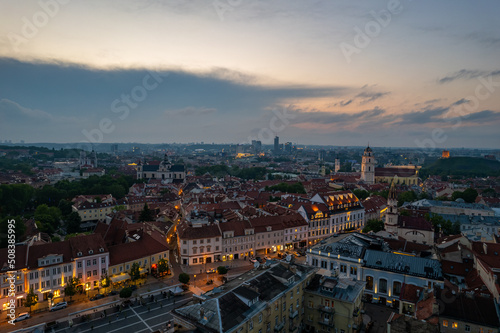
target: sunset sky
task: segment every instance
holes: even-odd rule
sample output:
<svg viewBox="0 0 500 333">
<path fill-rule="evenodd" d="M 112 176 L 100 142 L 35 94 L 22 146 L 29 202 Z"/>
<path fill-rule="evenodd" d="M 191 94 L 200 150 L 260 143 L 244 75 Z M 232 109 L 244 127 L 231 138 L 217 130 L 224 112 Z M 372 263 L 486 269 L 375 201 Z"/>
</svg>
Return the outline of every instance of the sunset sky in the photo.
<svg viewBox="0 0 500 333">
<path fill-rule="evenodd" d="M 500 137 L 500 1 L 429 0 L 299 1 L 210 0 L 206 1 L 117 0 L 101 1 L 51 0 L 29 1 L 0 0 L 0 140 L 35 142 L 139 142 L 144 143 L 193 142 L 244 143 L 254 139 L 270 144 L 274 135 L 297 144 L 352 145 L 393 146 L 480 147 L 498 148 Z"/>
</svg>

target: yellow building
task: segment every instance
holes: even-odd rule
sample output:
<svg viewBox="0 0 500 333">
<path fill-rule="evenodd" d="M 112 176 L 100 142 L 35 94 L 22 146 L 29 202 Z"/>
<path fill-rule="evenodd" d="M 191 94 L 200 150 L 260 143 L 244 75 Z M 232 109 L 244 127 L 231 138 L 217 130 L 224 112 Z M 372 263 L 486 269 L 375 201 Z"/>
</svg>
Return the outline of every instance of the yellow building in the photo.
<svg viewBox="0 0 500 333">
<path fill-rule="evenodd" d="M 279 263 L 269 268 L 257 268 L 245 274 L 241 277 L 224 285 L 226 290 L 222 293 L 209 295 L 200 295 L 195 303 L 173 310 L 174 320 L 179 324 L 188 329 L 198 329 L 204 332 L 246 332 L 250 333 L 277 332 L 299 332 L 304 319 L 304 305 L 305 289 L 309 284 L 317 269 L 309 266 Z"/>
<path fill-rule="evenodd" d="M 364 290 L 365 283 L 348 278 L 340 278 L 332 276 L 325 270 L 321 270 L 319 273 L 325 272 L 325 275 L 316 274 L 308 286 L 305 291 L 305 308 L 304 325 L 307 330 L 317 332 L 358 332 L 361 326 L 362 320 L 361 312 L 363 304 L 361 300 Z"/>
</svg>

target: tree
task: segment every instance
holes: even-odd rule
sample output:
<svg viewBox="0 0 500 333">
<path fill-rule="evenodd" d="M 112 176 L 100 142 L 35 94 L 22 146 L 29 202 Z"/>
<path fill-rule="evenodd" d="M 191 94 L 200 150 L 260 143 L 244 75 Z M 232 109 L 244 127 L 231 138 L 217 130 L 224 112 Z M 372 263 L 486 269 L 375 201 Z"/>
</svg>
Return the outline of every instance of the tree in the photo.
<svg viewBox="0 0 500 333">
<path fill-rule="evenodd" d="M 367 233 L 371 231 L 376 232 L 383 230 L 384 230 L 384 222 L 380 220 L 375 219 L 371 219 L 367 221 L 362 231 L 364 232 L 362 233 Z"/>
<path fill-rule="evenodd" d="M 154 220 L 153 215 L 153 213 L 149 208 L 147 204 L 148 203 L 145 203 L 143 209 L 140 214 L 139 219 L 139 221 L 143 222 L 146 221 L 152 221 Z"/>
<path fill-rule="evenodd" d="M 62 198 L 59 202 L 58 207 L 60 209 L 61 213 L 63 216 L 67 216 L 71 214 L 72 212 L 72 207 L 73 203 L 71 201 L 63 199 Z"/>
<path fill-rule="evenodd" d="M 30 308 L 30 312 L 31 314 L 31 307 L 37 304 L 38 302 L 38 295 L 35 294 L 33 289 L 30 289 L 28 293 L 24 302 L 24 306 L 28 307 Z"/>
<path fill-rule="evenodd" d="M 81 231 L 80 225 L 81 223 L 81 218 L 78 212 L 73 212 L 67 217 L 66 222 L 66 232 L 69 234 L 73 233 L 77 233 Z"/>
<path fill-rule="evenodd" d="M 469 188 L 462 193 L 462 197 L 466 203 L 474 203 L 478 195 L 478 193 L 475 189 Z"/>
<path fill-rule="evenodd" d="M 354 188 L 353 193 L 359 200 L 363 200 L 369 197 L 369 192 L 365 190 L 359 189 L 355 189 Z"/>
<path fill-rule="evenodd" d="M 398 206 L 402 206 L 405 202 L 412 202 L 416 200 L 417 198 L 417 196 L 415 192 L 413 191 L 407 191 L 400 194 L 399 193 L 398 200 Z"/>
<path fill-rule="evenodd" d="M 109 287 L 110 285 L 110 280 L 106 272 L 106 274 L 101 277 L 100 282 L 100 286 L 105 289 Z"/>
<path fill-rule="evenodd" d="M 190 280 L 190 276 L 189 275 L 185 273 L 181 273 L 180 275 L 179 273 L 179 282 L 183 283 L 184 284 L 188 284 Z"/>
<path fill-rule="evenodd" d="M 134 262 L 131 267 L 130 272 L 131 280 L 134 281 L 138 280 L 140 277 L 140 267 L 138 263 L 136 262 Z"/>
<path fill-rule="evenodd" d="M 168 261 L 163 258 L 162 258 L 158 261 L 157 265 L 157 269 L 159 274 L 162 275 L 165 273 L 168 273 L 169 268 L 168 265 Z"/>
<path fill-rule="evenodd" d="M 217 269 L 218 274 L 226 274 L 228 271 L 228 269 L 224 266 L 218 266 Z"/>
<path fill-rule="evenodd" d="M 76 294 L 77 290 L 77 288 L 76 288 L 80 283 L 80 279 L 72 277 L 70 277 L 67 281 L 64 290 L 65 295 L 70 297 L 70 299 Z"/>
<path fill-rule="evenodd" d="M 132 293 L 133 292 L 131 288 L 127 287 L 126 287 L 122 289 L 119 294 L 120 298 L 127 298 L 131 297 Z"/>
</svg>

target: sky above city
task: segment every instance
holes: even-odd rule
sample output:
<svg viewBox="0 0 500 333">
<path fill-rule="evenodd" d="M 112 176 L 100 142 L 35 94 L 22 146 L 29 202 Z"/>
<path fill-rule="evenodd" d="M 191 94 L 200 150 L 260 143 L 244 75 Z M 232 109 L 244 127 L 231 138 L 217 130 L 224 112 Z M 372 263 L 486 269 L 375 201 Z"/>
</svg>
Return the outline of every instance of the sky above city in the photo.
<svg viewBox="0 0 500 333">
<path fill-rule="evenodd" d="M 183 0 L 90 0 L 86 1 L 54 0 L 24 1 L 0 0 L 0 141 L 51 142 L 129 142 L 152 143 L 187 142 L 248 143 L 255 139 L 270 145 L 277 134 L 282 142 L 310 145 L 361 145 L 430 148 L 478 147 L 499 148 L 500 132 L 500 2 L 449 0 L 290 1 L 220 0 L 195 1 Z"/>
</svg>

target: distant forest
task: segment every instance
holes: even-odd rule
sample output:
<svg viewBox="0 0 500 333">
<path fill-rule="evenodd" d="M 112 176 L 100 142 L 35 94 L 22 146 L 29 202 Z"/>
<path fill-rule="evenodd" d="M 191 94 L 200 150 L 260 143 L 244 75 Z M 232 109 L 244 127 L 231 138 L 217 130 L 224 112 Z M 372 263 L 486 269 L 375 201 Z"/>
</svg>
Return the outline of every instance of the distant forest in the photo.
<svg viewBox="0 0 500 333">
<path fill-rule="evenodd" d="M 439 159 L 424 165 L 420 172 L 420 176 L 424 179 L 431 175 L 448 176 L 477 177 L 496 176 L 500 176 L 500 162 L 495 160 L 489 160 L 484 158 L 468 157 L 453 157 L 445 159 Z"/>
</svg>

